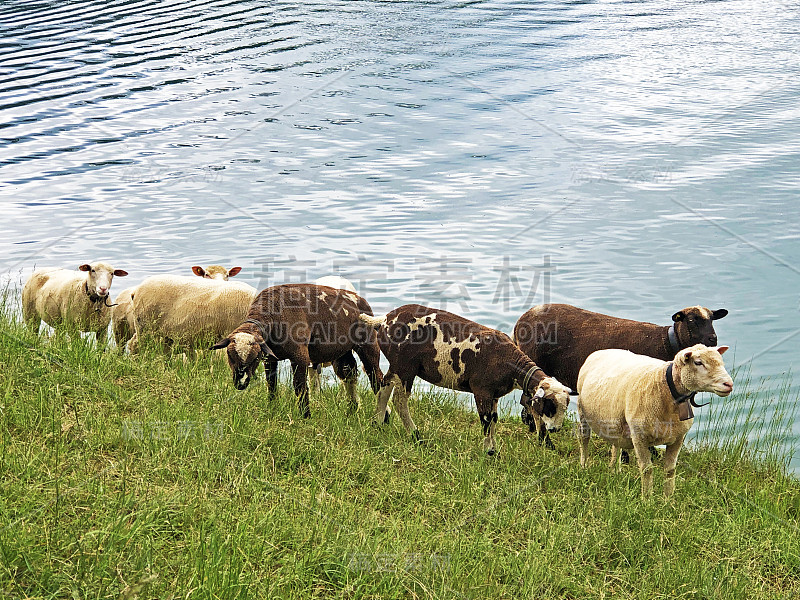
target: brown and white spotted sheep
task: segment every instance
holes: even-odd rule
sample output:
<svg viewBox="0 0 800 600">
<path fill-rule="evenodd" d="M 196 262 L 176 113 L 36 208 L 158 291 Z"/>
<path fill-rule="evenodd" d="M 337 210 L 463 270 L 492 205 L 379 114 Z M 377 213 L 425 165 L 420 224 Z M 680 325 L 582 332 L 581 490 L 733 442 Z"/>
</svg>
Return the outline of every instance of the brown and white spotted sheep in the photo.
<svg viewBox="0 0 800 600">
<path fill-rule="evenodd" d="M 356 384 L 358 372 L 353 352 L 360 358 L 374 392 L 378 390 L 384 378 L 379 366 L 380 355 L 375 332 L 359 320 L 359 314 L 373 314 L 366 300 L 350 291 L 312 284 L 286 284 L 265 289 L 257 295 L 244 321 L 226 337 L 215 344 L 213 348 L 226 348 L 235 388 L 242 390 L 248 386 L 259 363 L 263 361 L 270 395 L 274 393 L 277 383 L 278 361 L 289 360 L 292 368 L 294 389 L 303 416 L 310 417 L 307 378 L 307 371 L 310 366 L 329 362 L 333 363 L 335 373 L 344 381 L 348 389 L 351 410 L 357 409 Z"/>
<path fill-rule="evenodd" d="M 418 439 L 419 433 L 408 410 L 408 399 L 416 376 L 434 385 L 473 394 L 485 437 L 484 449 L 490 456 L 496 452 L 497 400 L 515 388 L 523 390 L 527 410 L 540 416 L 549 427 L 556 429 L 562 425 L 569 398 L 569 389 L 551 377 L 520 351 L 509 336 L 499 331 L 479 324 L 452 313 L 415 304 L 398 307 L 380 319 L 363 314 L 360 319 L 378 329 L 378 343 L 389 364 L 378 399 L 376 421 L 382 422 L 390 395 L 406 428 Z"/>
<path fill-rule="evenodd" d="M 514 341 L 528 357 L 567 386 L 576 389 L 579 370 L 588 356 L 597 350 L 613 348 L 623 349 L 662 360 L 671 360 L 679 350 L 700 343 L 710 346 L 717 345 L 717 336 L 712 323 L 728 314 L 726 309 L 713 310 L 700 306 L 689 307 L 672 314 L 672 325 L 666 326 L 615 317 L 590 311 L 566 304 L 546 304 L 533 307 L 521 316 L 514 327 Z M 541 425 L 526 417 L 523 410 L 523 420 L 532 432 Z M 623 460 L 627 462 L 627 453 L 623 452 Z"/>
</svg>

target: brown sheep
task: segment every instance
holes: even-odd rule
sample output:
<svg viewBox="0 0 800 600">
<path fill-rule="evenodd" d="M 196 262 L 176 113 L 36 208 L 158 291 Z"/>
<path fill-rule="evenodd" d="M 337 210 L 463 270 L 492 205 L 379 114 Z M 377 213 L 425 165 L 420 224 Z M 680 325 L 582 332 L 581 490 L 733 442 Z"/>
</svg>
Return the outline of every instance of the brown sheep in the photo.
<svg viewBox="0 0 800 600">
<path fill-rule="evenodd" d="M 390 365 L 378 398 L 376 421 L 383 422 L 388 401 L 391 395 L 406 429 L 419 439 L 419 434 L 408 409 L 408 398 L 416 376 L 437 386 L 472 393 L 484 432 L 484 449 L 490 456 L 496 453 L 495 437 L 498 399 L 516 388 L 523 390 L 525 409 L 543 419 L 556 430 L 561 426 L 569 399 L 569 390 L 551 377 L 520 351 L 508 335 L 449 312 L 410 303 L 395 309 L 380 319 L 362 314 L 361 320 L 378 329 L 378 342 Z"/>
<path fill-rule="evenodd" d="M 677 312 L 672 316 L 672 325 L 666 326 L 615 317 L 586 310 L 566 304 L 545 304 L 531 308 L 519 318 L 514 328 L 514 340 L 525 354 L 544 369 L 573 390 L 577 389 L 578 373 L 586 358 L 596 350 L 617 348 L 663 360 L 672 360 L 679 350 L 700 343 L 710 346 L 718 344 L 712 321 L 725 317 L 728 313 L 726 309 L 713 310 L 700 306 L 692 306 Z M 523 410 L 523 420 L 533 432 L 540 424 L 527 418 Z M 627 460 L 627 454 L 623 454 L 623 460 Z"/>
<path fill-rule="evenodd" d="M 292 368 L 294 389 L 303 417 L 310 417 L 307 378 L 308 366 L 332 361 L 336 374 L 347 384 L 351 410 L 357 409 L 355 386 L 358 373 L 353 351 L 360 357 L 373 390 L 376 394 L 384 378 L 379 367 L 380 353 L 374 331 L 362 324 L 359 319 L 360 313 L 373 314 L 366 300 L 352 292 L 313 284 L 284 284 L 265 289 L 257 295 L 243 323 L 214 345 L 213 349 L 226 348 L 235 388 L 242 390 L 248 386 L 259 363 L 263 360 L 270 394 L 274 393 L 277 383 L 277 369 L 279 360 L 289 360 Z"/>
</svg>

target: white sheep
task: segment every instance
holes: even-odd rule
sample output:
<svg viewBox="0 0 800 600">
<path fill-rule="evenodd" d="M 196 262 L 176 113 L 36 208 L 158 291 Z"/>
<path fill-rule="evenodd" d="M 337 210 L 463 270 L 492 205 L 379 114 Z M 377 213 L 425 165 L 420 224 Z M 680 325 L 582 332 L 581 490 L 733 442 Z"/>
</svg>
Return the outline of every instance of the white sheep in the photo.
<svg viewBox="0 0 800 600">
<path fill-rule="evenodd" d="M 341 289 L 355 293 L 357 293 L 357 291 L 353 284 L 346 278 L 336 275 L 330 275 L 321 277 L 315 280 L 313 284 L 327 286 L 336 289 Z"/>
<path fill-rule="evenodd" d="M 123 348 L 129 340 L 133 337 L 135 330 L 132 295 L 136 287 L 124 289 L 117 297 L 112 310 L 111 319 L 113 336 L 119 348 Z M 227 281 L 229 277 L 233 277 L 241 271 L 241 267 L 235 267 L 228 269 L 220 265 L 211 265 L 205 268 L 198 266 L 191 267 L 192 272 L 201 278 Z"/>
<path fill-rule="evenodd" d="M 669 497 L 675 490 L 675 464 L 685 436 L 693 424 L 694 394 L 701 391 L 714 393 L 720 396 L 728 396 L 733 388 L 733 381 L 723 365 L 722 355 L 729 346 L 712 348 L 698 344 L 678 352 L 672 361 L 665 361 L 619 349 L 598 350 L 589 356 L 580 370 L 577 383 L 579 396 L 577 404 L 580 423 L 579 431 L 581 467 L 588 465 L 588 442 L 592 430 L 613 445 L 611 465 L 616 464 L 620 448 L 635 450 L 642 478 L 642 498 L 652 495 L 653 480 L 650 447 L 666 443 L 664 459 L 665 477 L 664 494 Z"/>
<path fill-rule="evenodd" d="M 137 352 L 142 339 L 149 338 L 163 343 L 168 347 L 181 347 L 192 351 L 208 347 L 208 343 L 225 336 L 241 324 L 246 317 L 251 304 L 257 293 L 256 288 L 244 283 L 175 275 L 157 275 L 146 278 L 133 292 L 133 308 L 135 332 L 127 347 L 132 354 Z"/>
<path fill-rule="evenodd" d="M 114 268 L 105 261 L 79 265 L 78 271 L 58 268 L 46 268 L 35 270 L 25 284 L 22 291 L 22 305 L 23 319 L 26 324 L 37 331 L 42 321 L 53 327 L 61 327 L 75 331 L 86 332 L 94 332 L 98 343 L 105 344 L 107 337 L 107 331 L 111 315 L 108 299 L 109 290 L 114 276 L 120 277 L 128 275 L 126 271 Z"/>
</svg>

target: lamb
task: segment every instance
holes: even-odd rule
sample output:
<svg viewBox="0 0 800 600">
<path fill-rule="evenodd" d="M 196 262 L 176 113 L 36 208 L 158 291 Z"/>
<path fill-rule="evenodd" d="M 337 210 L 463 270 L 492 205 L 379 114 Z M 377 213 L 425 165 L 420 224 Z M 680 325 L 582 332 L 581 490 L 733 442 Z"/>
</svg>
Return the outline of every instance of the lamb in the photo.
<svg viewBox="0 0 800 600">
<path fill-rule="evenodd" d="M 124 289 L 117 297 L 111 314 L 112 332 L 118 347 L 123 348 L 134 334 L 135 330 L 132 296 L 135 288 Z M 229 270 L 220 265 L 211 265 L 205 268 L 198 266 L 192 266 L 192 271 L 195 275 L 208 279 L 227 281 L 229 277 L 235 276 L 241 271 L 241 267 L 234 267 Z"/>
<path fill-rule="evenodd" d="M 379 394 L 376 415 L 377 423 L 383 420 L 390 395 L 406 428 L 418 440 L 419 434 L 408 409 L 408 399 L 416 376 L 436 386 L 473 393 L 484 434 L 484 451 L 491 456 L 496 453 L 497 400 L 515 388 L 522 389 L 525 409 L 541 418 L 549 428 L 557 429 L 561 427 L 569 400 L 569 389 L 547 374 L 521 351 L 506 334 L 449 312 L 414 304 L 398 307 L 379 319 L 362 313 L 361 320 L 377 329 L 380 348 L 390 365 Z"/>
<path fill-rule="evenodd" d="M 168 348 L 179 347 L 191 352 L 207 347 L 210 342 L 232 331 L 246 316 L 257 290 L 248 284 L 214 279 L 202 279 L 190 276 L 168 275 L 157 275 L 146 278 L 133 292 L 134 334 L 128 344 L 129 352 L 136 354 L 143 338 L 150 338 L 162 343 Z"/>
<path fill-rule="evenodd" d="M 62 327 L 76 331 L 95 333 L 98 344 L 105 344 L 107 339 L 107 331 L 111 316 L 108 294 L 114 277 L 121 277 L 129 275 L 126 271 L 114 268 L 106 262 L 96 262 L 79 265 L 78 271 L 56 268 L 46 268 L 35 270 L 25 284 L 22 293 L 22 305 L 23 319 L 26 324 L 37 331 L 42 321 L 53 327 Z"/>
<path fill-rule="evenodd" d="M 373 314 L 366 300 L 352 292 L 313 284 L 285 284 L 268 288 L 258 293 L 242 323 L 211 347 L 215 349 L 226 348 L 235 388 L 241 390 L 247 388 L 259 363 L 263 360 L 270 396 L 274 393 L 277 383 L 277 369 L 279 360 L 289 360 L 292 368 L 294 389 L 303 417 L 310 417 L 307 378 L 307 371 L 310 365 L 332 362 L 336 373 L 345 383 L 348 390 L 351 412 L 357 410 L 356 386 L 358 371 L 353 352 L 358 355 L 368 376 L 373 392 L 377 392 L 384 378 L 379 366 L 380 354 L 375 333 L 360 322 L 359 314 Z"/>
<path fill-rule="evenodd" d="M 579 370 L 588 356 L 596 350 L 612 348 L 626 349 L 636 353 L 664 360 L 671 360 L 679 350 L 700 343 L 711 346 L 716 345 L 717 337 L 712 321 L 725 317 L 729 312 L 724 309 L 713 310 L 700 306 L 692 306 L 676 312 L 672 317 L 673 325 L 663 326 L 596 313 L 566 304 L 544 304 L 532 308 L 522 315 L 514 326 L 513 339 L 528 357 L 572 389 L 576 389 Z M 532 431 L 541 425 L 535 420 L 530 420 L 523 410 L 523 420 Z M 623 460 L 627 461 L 627 454 L 623 452 Z"/>
<path fill-rule="evenodd" d="M 699 391 L 712 392 L 723 397 L 728 396 L 733 389 L 733 381 L 723 365 L 722 354 L 729 349 L 725 346 L 710 348 L 700 343 L 678 352 L 672 361 L 665 361 L 619 349 L 600 350 L 591 354 L 580 369 L 577 385 L 579 396 L 578 400 L 580 455 L 581 466 L 585 468 L 588 463 L 588 442 L 592 430 L 613 446 L 611 466 L 615 464 L 619 448 L 634 448 L 641 473 L 643 498 L 651 496 L 653 483 L 651 455 L 647 447 L 665 443 L 667 447 L 664 458 L 665 474 L 664 495 L 671 496 L 675 488 L 675 465 L 685 436 L 693 424 L 694 395 Z"/>
</svg>

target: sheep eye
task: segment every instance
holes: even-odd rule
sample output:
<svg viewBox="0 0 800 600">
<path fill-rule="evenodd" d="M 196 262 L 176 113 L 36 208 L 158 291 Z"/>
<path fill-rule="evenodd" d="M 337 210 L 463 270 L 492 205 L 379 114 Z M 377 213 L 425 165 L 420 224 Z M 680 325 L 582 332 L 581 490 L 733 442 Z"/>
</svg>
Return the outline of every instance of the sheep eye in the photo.
<svg viewBox="0 0 800 600">
<path fill-rule="evenodd" d="M 703 366 L 703 362 L 699 360 L 695 360 L 694 363 L 695 365 L 699 366 Z"/>
</svg>

